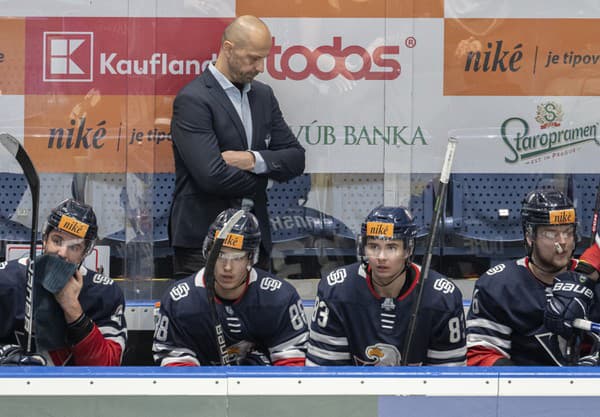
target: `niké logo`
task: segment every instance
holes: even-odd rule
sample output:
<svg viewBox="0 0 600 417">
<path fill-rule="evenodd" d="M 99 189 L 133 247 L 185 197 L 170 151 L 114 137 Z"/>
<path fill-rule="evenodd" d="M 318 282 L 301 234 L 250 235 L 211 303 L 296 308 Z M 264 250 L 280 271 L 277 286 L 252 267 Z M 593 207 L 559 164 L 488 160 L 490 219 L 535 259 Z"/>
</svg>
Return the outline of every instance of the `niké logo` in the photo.
<svg viewBox="0 0 600 417">
<path fill-rule="evenodd" d="M 90 226 L 72 217 L 63 214 L 59 223 L 58 228 L 76 236 L 83 238 L 85 237 Z"/>
<path fill-rule="evenodd" d="M 390 238 L 393 236 L 393 224 L 389 223 L 377 222 L 367 222 L 366 229 L 366 236 L 376 237 L 379 236 L 384 236 Z"/>
<path fill-rule="evenodd" d="M 569 224 L 575 222 L 575 213 L 574 209 L 567 209 L 563 210 L 550 210 L 549 215 L 550 224 Z"/>
<path fill-rule="evenodd" d="M 493 43 L 487 41 L 487 48 L 480 51 L 473 51 L 468 53 L 464 69 L 465 72 L 515 72 L 519 71 L 521 67 L 520 63 L 523 58 L 522 43 L 518 43 L 511 48 L 505 48 L 502 40 L 498 40 Z"/>
<path fill-rule="evenodd" d="M 48 143 L 47 148 L 63 149 L 91 149 L 89 148 L 99 149 L 104 146 L 104 139 L 107 134 L 106 121 L 102 120 L 92 127 L 86 127 L 87 122 L 86 117 L 82 117 L 78 120 L 70 119 L 71 128 L 54 127 L 49 129 Z"/>
</svg>

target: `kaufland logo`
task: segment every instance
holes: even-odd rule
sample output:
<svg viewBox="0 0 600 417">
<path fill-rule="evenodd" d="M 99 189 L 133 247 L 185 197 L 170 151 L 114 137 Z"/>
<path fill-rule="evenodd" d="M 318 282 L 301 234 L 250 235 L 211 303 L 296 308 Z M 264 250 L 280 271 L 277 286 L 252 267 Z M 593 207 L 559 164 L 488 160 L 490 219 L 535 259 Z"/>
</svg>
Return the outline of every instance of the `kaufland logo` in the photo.
<svg viewBox="0 0 600 417">
<path fill-rule="evenodd" d="M 174 59 L 165 52 L 153 52 L 148 56 L 137 58 L 122 57 L 117 51 L 100 51 L 97 58 L 97 66 L 94 70 L 94 32 L 44 32 L 43 82 L 94 82 L 94 71 L 99 78 L 104 76 L 137 75 L 199 75 L 211 61 L 217 60 L 215 52 L 210 59 L 202 61 L 195 59 Z"/>
<path fill-rule="evenodd" d="M 43 37 L 43 80 L 47 82 L 86 82 L 93 81 L 93 46 L 94 36 L 93 32 L 44 32 Z"/>
</svg>

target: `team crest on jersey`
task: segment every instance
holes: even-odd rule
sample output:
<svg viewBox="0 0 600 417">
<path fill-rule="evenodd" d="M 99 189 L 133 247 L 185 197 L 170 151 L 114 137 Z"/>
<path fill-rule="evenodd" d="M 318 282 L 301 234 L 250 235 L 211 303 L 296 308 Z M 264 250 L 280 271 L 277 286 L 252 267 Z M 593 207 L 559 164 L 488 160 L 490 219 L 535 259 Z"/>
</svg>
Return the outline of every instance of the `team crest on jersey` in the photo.
<svg viewBox="0 0 600 417">
<path fill-rule="evenodd" d="M 369 360 L 363 360 L 355 356 L 355 361 L 357 365 L 384 366 L 397 366 L 401 365 L 401 354 L 396 346 L 382 343 L 377 343 L 377 344 L 365 347 L 365 355 Z"/>
<path fill-rule="evenodd" d="M 260 288 L 264 290 L 273 292 L 274 291 L 278 290 L 281 286 L 282 285 L 281 281 L 275 279 L 270 277 L 263 277 L 261 280 L 260 284 Z"/>
<path fill-rule="evenodd" d="M 227 347 L 227 351 L 229 359 L 230 359 L 230 363 L 238 363 L 238 361 L 246 357 L 249 351 L 254 347 L 253 343 L 248 341 L 244 340 L 232 345 Z"/>
<path fill-rule="evenodd" d="M 489 269 L 486 273 L 488 275 L 494 275 L 503 271 L 506 267 L 506 265 L 504 264 L 499 264 Z"/>
<path fill-rule="evenodd" d="M 113 280 L 109 277 L 99 274 L 95 274 L 93 277 L 93 282 L 96 284 L 107 285 L 111 285 L 113 284 Z"/>
<path fill-rule="evenodd" d="M 329 285 L 332 286 L 336 284 L 341 283 L 346 279 L 347 273 L 345 269 L 337 269 L 328 274 L 326 279 Z"/>
<path fill-rule="evenodd" d="M 434 283 L 433 288 L 438 291 L 442 292 L 445 294 L 451 293 L 455 290 L 455 286 L 452 282 L 445 278 L 438 278 Z"/>
<path fill-rule="evenodd" d="M 170 293 L 170 297 L 171 297 L 173 301 L 177 301 L 189 295 L 190 288 L 189 287 L 188 283 L 181 283 L 171 289 Z"/>
</svg>

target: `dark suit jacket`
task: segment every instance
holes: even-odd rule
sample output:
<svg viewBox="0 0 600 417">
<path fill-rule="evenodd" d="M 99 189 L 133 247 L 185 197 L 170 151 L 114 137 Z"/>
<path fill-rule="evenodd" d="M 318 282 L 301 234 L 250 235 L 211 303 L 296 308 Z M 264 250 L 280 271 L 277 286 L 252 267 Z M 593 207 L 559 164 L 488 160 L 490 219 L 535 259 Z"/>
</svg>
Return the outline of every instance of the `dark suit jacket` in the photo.
<svg viewBox="0 0 600 417">
<path fill-rule="evenodd" d="M 221 152 L 228 150 L 248 150 L 246 135 L 241 120 L 226 94 L 208 68 L 198 77 L 185 86 L 174 99 L 171 127 L 176 175 L 175 189 L 170 214 L 169 236 L 172 247 L 201 248 L 208 228 L 220 212 L 230 207 L 240 207 L 242 197 L 254 198 L 254 213 L 257 217 L 261 228 L 263 246 L 269 253 L 272 245 L 267 208 L 266 189 L 268 178 L 278 181 L 285 181 L 303 173 L 305 162 L 304 150 L 297 140 L 284 120 L 278 103 L 271 88 L 264 83 L 253 81 L 248 97 L 252 115 L 253 127 L 252 150 L 259 151 L 268 167 L 268 173 L 259 175 L 227 165 L 221 156 Z"/>
</svg>

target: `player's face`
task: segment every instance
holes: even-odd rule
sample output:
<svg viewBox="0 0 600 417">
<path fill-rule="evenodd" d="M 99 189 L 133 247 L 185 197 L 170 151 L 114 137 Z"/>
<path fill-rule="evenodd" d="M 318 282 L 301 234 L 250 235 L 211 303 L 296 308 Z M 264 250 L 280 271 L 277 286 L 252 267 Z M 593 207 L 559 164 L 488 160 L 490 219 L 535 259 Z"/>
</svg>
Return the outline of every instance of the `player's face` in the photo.
<svg viewBox="0 0 600 417">
<path fill-rule="evenodd" d="M 247 252 L 235 249 L 224 247 L 221 251 L 215 265 L 215 291 L 221 297 L 227 299 L 233 299 L 237 298 L 243 293 L 244 285 L 242 285 L 246 279 L 248 272 L 251 267 L 251 261 Z"/>
<path fill-rule="evenodd" d="M 80 238 L 64 231 L 56 230 L 52 230 L 48 234 L 44 243 L 44 254 L 54 254 L 71 263 L 78 264 L 83 261 L 87 245 L 85 239 Z"/>
<path fill-rule="evenodd" d="M 534 260 L 543 267 L 545 266 L 551 269 L 557 269 L 566 267 L 569 264 L 571 255 L 575 247 L 575 243 L 576 237 L 573 225 L 555 225 L 551 226 L 538 226 L 533 247 L 533 252 Z"/>
<path fill-rule="evenodd" d="M 269 53 L 271 46 L 271 39 L 270 36 L 268 38 L 264 37 L 255 39 L 250 39 L 242 45 L 227 41 L 225 43 L 226 54 L 229 77 L 230 81 L 238 83 L 249 83 L 260 73 L 264 72 L 264 62 Z"/>
<path fill-rule="evenodd" d="M 407 259 L 411 254 L 405 250 L 403 242 L 399 240 L 368 239 L 365 248 L 365 254 L 371 267 L 372 276 L 379 282 L 383 284 L 395 278 L 405 267 Z"/>
</svg>

